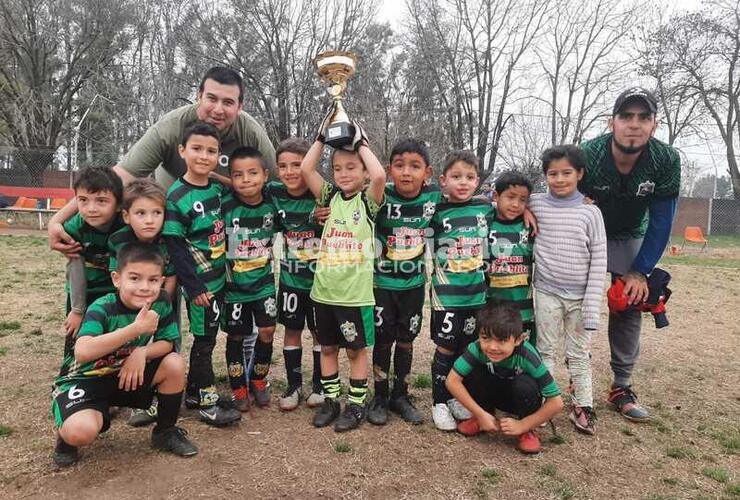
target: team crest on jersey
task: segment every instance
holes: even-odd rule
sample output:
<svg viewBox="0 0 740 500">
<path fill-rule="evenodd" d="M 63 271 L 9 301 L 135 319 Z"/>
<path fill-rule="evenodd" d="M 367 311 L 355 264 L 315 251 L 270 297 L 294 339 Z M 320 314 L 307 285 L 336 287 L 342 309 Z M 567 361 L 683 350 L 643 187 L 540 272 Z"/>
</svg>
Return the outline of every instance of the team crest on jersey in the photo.
<svg viewBox="0 0 740 500">
<path fill-rule="evenodd" d="M 274 214 L 270 213 L 264 215 L 263 220 L 263 229 L 268 230 L 272 229 L 274 222 Z"/>
<path fill-rule="evenodd" d="M 227 369 L 228 367 L 228 372 L 229 376 L 233 378 L 240 377 L 244 374 L 244 368 L 242 363 L 229 363 Z"/>
<path fill-rule="evenodd" d="M 485 215 L 481 214 L 476 214 L 478 228 L 487 228 L 487 224 L 486 220 Z"/>
<path fill-rule="evenodd" d="M 654 193 L 655 187 L 655 183 L 649 180 L 643 182 L 638 185 L 638 189 L 636 195 L 639 196 L 646 196 Z"/>
<path fill-rule="evenodd" d="M 420 326 L 421 318 L 419 314 L 417 314 L 410 318 L 409 328 L 409 332 L 414 335 L 418 334 L 418 333 Z"/>
<path fill-rule="evenodd" d="M 274 297 L 268 297 L 264 302 L 265 311 L 267 315 L 274 318 L 277 314 L 277 308 L 276 301 Z"/>
<path fill-rule="evenodd" d="M 352 212 L 352 219 L 355 224 L 358 224 L 360 220 L 361 217 L 359 209 Z"/>
<path fill-rule="evenodd" d="M 436 205 L 433 201 L 429 201 L 423 204 L 423 217 L 426 219 L 431 219 L 435 213 L 436 209 Z"/>
<path fill-rule="evenodd" d="M 464 335 L 471 335 L 475 332 L 476 321 L 475 317 L 470 317 L 465 320 L 463 331 Z"/>
<path fill-rule="evenodd" d="M 341 332 L 347 342 L 352 342 L 356 339 L 357 335 L 357 331 L 356 327 L 354 323 L 349 321 L 346 321 L 340 325 Z"/>
<path fill-rule="evenodd" d="M 520 238 L 519 240 L 519 244 L 523 245 L 527 245 L 529 242 L 529 232 L 525 227 L 519 234 Z"/>
</svg>

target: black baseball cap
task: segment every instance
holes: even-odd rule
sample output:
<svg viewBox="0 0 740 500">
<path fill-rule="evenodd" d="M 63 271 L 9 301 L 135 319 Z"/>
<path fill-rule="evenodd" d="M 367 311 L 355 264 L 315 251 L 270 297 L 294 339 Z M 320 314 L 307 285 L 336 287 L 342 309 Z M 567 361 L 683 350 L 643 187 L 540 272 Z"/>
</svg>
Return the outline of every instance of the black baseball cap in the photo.
<svg viewBox="0 0 740 500">
<path fill-rule="evenodd" d="M 653 94 L 644 88 L 640 87 L 633 87 L 626 90 L 619 95 L 615 101 L 612 114 L 613 116 L 618 114 L 626 103 L 631 100 L 638 100 L 644 103 L 652 114 L 656 114 L 657 110 L 657 102 Z"/>
</svg>

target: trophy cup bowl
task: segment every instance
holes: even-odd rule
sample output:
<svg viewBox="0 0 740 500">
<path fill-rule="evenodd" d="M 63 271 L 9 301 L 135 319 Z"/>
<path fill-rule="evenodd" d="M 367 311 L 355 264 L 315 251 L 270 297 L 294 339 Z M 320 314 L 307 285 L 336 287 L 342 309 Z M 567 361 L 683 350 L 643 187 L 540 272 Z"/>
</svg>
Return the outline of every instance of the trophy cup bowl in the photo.
<svg viewBox="0 0 740 500">
<path fill-rule="evenodd" d="M 327 90 L 334 103 L 335 111 L 325 131 L 325 144 L 338 149 L 351 143 L 354 137 L 355 131 L 342 104 L 343 94 L 346 88 L 347 80 L 355 73 L 357 61 L 356 57 L 353 53 L 345 51 L 327 51 L 317 55 L 313 61 L 317 73 L 321 80 L 330 85 Z"/>
</svg>

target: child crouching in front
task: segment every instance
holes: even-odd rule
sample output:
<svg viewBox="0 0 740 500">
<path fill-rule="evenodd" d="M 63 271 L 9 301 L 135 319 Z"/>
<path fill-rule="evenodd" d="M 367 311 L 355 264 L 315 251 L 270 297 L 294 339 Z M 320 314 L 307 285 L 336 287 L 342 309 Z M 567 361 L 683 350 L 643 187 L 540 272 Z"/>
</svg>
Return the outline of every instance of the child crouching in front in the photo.
<svg viewBox="0 0 740 500">
<path fill-rule="evenodd" d="M 518 311 L 510 306 L 490 302 L 479 312 L 477 320 L 478 337 L 455 362 L 446 380 L 447 390 L 472 413 L 473 417 L 458 424 L 458 430 L 465 435 L 475 435 L 482 431 L 491 432 L 501 432 L 504 436 L 518 436 L 518 450 L 528 454 L 541 452 L 540 441 L 534 429 L 553 418 L 564 407 L 559 389 L 537 352 L 524 338 L 521 317 Z M 496 409 L 516 417 L 496 417 Z"/>
</svg>

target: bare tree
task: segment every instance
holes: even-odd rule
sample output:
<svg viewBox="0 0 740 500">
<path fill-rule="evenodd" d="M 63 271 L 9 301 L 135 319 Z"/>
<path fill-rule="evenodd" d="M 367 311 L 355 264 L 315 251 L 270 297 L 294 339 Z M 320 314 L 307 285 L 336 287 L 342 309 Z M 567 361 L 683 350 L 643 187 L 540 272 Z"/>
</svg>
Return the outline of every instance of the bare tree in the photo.
<svg viewBox="0 0 740 500">
<path fill-rule="evenodd" d="M 525 57 L 538 37 L 552 3 L 548 0 L 502 1 L 498 2 L 471 0 L 408 0 L 407 4 L 412 21 L 409 28 L 415 56 L 428 66 L 429 84 L 434 85 L 449 127 L 449 141 L 453 147 L 468 147 L 474 150 L 479 159 L 484 178 L 494 170 L 504 129 L 511 116 L 506 109 L 517 97 L 522 89 L 531 83 L 523 69 Z"/>
<path fill-rule="evenodd" d="M 735 151 L 735 143 L 740 137 L 738 122 L 740 111 L 740 8 L 737 1 L 718 0 L 706 3 L 706 9 L 698 13 L 686 14 L 673 18 L 664 27 L 660 34 L 664 44 L 671 49 L 670 64 L 680 76 L 685 77 L 685 84 L 690 91 L 696 93 L 718 131 L 725 145 L 725 155 L 735 197 L 740 199 L 740 172 Z"/>
<path fill-rule="evenodd" d="M 652 8 L 652 14 L 647 17 L 659 19 L 658 24 L 648 23 L 639 26 L 635 39 L 639 60 L 640 73 L 651 78 L 654 83 L 655 95 L 659 105 L 659 118 L 668 133 L 668 144 L 673 146 L 679 138 L 704 135 L 702 125 L 707 117 L 706 109 L 702 105 L 702 98 L 692 83 L 692 77 L 675 64 L 675 51 L 670 41 L 675 31 L 675 27 L 670 20 L 660 19 L 660 11 Z"/>
<path fill-rule="evenodd" d="M 113 60 L 130 42 L 125 30 L 129 24 L 129 5 L 125 2 L 108 3 L 101 0 L 71 0 L 64 2 L 45 0 L 4 0 L 0 5 L 0 118 L 5 123 L 0 131 L 12 146 L 28 150 L 23 160 L 32 178 L 38 180 L 51 162 L 62 137 L 76 96 L 85 83 L 94 75 L 104 73 Z"/>
<path fill-rule="evenodd" d="M 558 0 L 557 6 L 547 23 L 546 32 L 535 50 L 541 70 L 544 74 L 548 95 L 543 101 L 547 106 L 550 117 L 550 140 L 552 145 L 569 142 L 580 143 L 584 133 L 596 121 L 603 118 L 602 113 L 608 106 L 606 102 L 608 94 L 615 93 L 615 88 L 622 86 L 632 61 L 628 48 L 629 36 L 637 24 L 638 14 L 645 7 L 635 3 L 626 4 L 619 0 Z"/>
<path fill-rule="evenodd" d="M 194 29 L 189 30 L 183 42 L 186 51 L 202 59 L 231 66 L 240 71 L 248 88 L 249 104 L 265 126 L 271 139 L 276 142 L 291 135 L 306 136 L 319 119 L 326 102 L 325 92 L 315 75 L 311 60 L 322 50 L 335 49 L 351 49 L 361 43 L 374 18 L 375 8 L 372 4 L 358 0 L 341 1 L 337 0 L 258 0 L 249 2 L 230 0 L 222 4 L 194 6 L 191 10 Z"/>
</svg>

